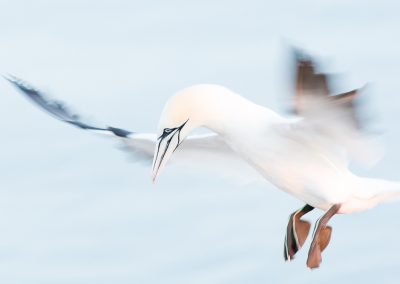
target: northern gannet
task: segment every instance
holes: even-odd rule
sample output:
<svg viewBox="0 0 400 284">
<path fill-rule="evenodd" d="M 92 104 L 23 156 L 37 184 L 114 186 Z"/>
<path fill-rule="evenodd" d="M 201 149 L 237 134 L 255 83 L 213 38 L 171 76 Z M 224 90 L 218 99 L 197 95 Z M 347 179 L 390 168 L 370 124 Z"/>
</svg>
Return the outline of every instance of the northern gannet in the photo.
<svg viewBox="0 0 400 284">
<path fill-rule="evenodd" d="M 137 158 L 152 161 L 152 179 L 155 181 L 169 160 L 176 163 L 194 164 L 206 161 L 206 167 L 210 167 L 214 164 L 222 164 L 227 170 L 236 169 L 235 175 L 243 175 L 247 173 L 258 174 L 278 188 L 303 201 L 306 205 L 290 215 L 284 245 L 284 256 L 286 260 L 292 260 L 305 241 L 311 225 L 300 217 L 317 207 L 326 212 L 316 223 L 306 265 L 311 268 L 319 267 L 322 259 L 320 255 L 329 243 L 332 229 L 327 223 L 332 216 L 339 213 L 349 214 L 371 208 L 382 202 L 390 200 L 400 196 L 400 183 L 358 176 L 350 171 L 348 163 L 352 160 L 368 160 L 372 147 L 367 138 L 362 135 L 359 122 L 356 117 L 354 98 L 357 94 L 357 90 L 333 96 L 328 87 L 327 75 L 316 73 L 314 61 L 309 57 L 302 55 L 296 57 L 297 78 L 293 111 L 297 116 L 285 117 L 268 108 L 254 103 L 226 88 L 218 85 L 205 84 L 192 86 L 178 92 L 168 100 L 161 115 L 157 134 L 149 134 L 137 133 L 109 126 L 94 126 L 83 121 L 81 117 L 71 112 L 61 103 L 47 98 L 43 94 L 26 83 L 12 76 L 6 77 L 16 88 L 43 109 L 58 119 L 80 128 L 120 138 Z M 209 128 L 214 134 L 195 136 L 190 134 L 199 127 Z"/>
</svg>

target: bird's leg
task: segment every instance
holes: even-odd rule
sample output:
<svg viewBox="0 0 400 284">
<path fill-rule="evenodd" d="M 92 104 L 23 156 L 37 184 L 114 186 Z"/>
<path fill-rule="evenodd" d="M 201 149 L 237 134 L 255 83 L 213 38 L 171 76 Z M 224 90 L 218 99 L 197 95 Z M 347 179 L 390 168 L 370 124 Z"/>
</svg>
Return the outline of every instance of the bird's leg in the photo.
<svg viewBox="0 0 400 284">
<path fill-rule="evenodd" d="M 300 219 L 301 217 L 314 209 L 315 208 L 309 205 L 307 203 L 304 207 L 294 212 L 290 215 L 285 238 L 284 249 L 284 255 L 285 261 L 291 261 L 294 257 L 294 256 L 304 243 L 308 235 L 310 227 L 310 223 L 306 221 Z"/>
<path fill-rule="evenodd" d="M 318 268 L 322 260 L 322 256 L 321 255 L 322 251 L 326 248 L 329 243 L 331 235 L 332 229 L 330 226 L 327 226 L 328 221 L 336 214 L 337 214 L 341 206 L 340 204 L 335 204 L 316 222 L 314 231 L 313 235 L 313 239 L 309 250 L 307 262 L 307 266 L 312 269 L 314 268 Z"/>
</svg>

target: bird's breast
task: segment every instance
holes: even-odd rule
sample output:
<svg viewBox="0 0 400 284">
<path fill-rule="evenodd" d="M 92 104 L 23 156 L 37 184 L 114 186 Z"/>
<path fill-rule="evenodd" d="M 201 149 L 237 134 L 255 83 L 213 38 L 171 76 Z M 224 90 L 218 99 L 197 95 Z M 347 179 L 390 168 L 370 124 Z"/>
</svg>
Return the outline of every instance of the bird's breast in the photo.
<svg viewBox="0 0 400 284">
<path fill-rule="evenodd" d="M 342 198 L 340 189 L 334 189 L 343 187 L 340 183 L 344 181 L 344 172 L 340 165 L 338 165 L 320 152 L 294 140 L 279 136 L 272 132 L 260 134 L 247 132 L 244 140 L 237 136 L 230 138 L 228 144 L 266 179 L 280 189 L 312 205 L 325 204 L 333 201 Z"/>
</svg>

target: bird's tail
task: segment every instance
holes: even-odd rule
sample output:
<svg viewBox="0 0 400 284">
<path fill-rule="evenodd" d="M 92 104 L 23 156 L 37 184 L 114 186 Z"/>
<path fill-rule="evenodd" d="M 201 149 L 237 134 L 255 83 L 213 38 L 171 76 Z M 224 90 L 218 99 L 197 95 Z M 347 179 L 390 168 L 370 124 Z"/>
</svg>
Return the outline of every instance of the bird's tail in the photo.
<svg viewBox="0 0 400 284">
<path fill-rule="evenodd" d="M 363 178 L 363 184 L 364 184 L 363 188 L 360 188 L 360 192 L 362 195 L 362 197 L 370 203 L 370 207 L 373 207 L 381 203 L 389 202 L 393 201 L 400 200 L 400 182 L 396 181 L 390 181 L 381 179 L 367 178 Z"/>
</svg>

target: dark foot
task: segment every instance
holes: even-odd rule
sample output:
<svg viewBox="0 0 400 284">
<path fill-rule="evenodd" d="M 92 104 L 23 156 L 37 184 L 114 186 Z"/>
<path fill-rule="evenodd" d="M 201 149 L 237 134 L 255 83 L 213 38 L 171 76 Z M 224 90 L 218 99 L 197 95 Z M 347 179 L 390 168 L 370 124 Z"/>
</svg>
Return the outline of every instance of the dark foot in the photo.
<svg viewBox="0 0 400 284">
<path fill-rule="evenodd" d="M 321 262 L 322 262 L 321 249 L 319 244 L 317 242 L 316 244 L 312 244 L 309 251 L 307 262 L 307 267 L 313 269 L 317 268 L 319 267 Z"/>
<path fill-rule="evenodd" d="M 329 243 L 331 238 L 332 231 L 332 227 L 328 226 L 326 227 L 321 229 L 321 231 L 318 239 L 318 243 L 320 247 L 321 251 L 321 253 L 325 250 Z"/>
<path fill-rule="evenodd" d="M 329 243 L 331 238 L 332 229 L 330 226 L 326 226 L 331 217 L 337 213 L 340 208 L 340 204 L 336 204 L 331 207 L 316 223 L 313 238 L 308 255 L 307 264 L 308 268 L 314 269 L 319 267 L 322 261 L 322 257 L 321 253 L 325 250 Z"/>
<path fill-rule="evenodd" d="M 310 230 L 311 225 L 310 224 L 308 221 L 306 221 L 298 219 L 294 221 L 294 231 L 293 231 L 297 247 L 298 247 L 298 250 L 302 247 L 306 240 Z"/>
<path fill-rule="evenodd" d="M 321 229 L 319 234 L 316 239 L 315 237 L 314 239 L 310 247 L 310 249 L 307 261 L 307 266 L 312 269 L 318 268 L 319 267 L 321 262 L 322 262 L 322 253 L 326 248 L 328 245 L 330 241 L 332 230 L 333 229 L 329 226 L 326 227 Z"/>
<path fill-rule="evenodd" d="M 300 249 L 303 245 L 308 235 L 310 228 L 310 223 L 306 221 L 299 219 L 304 215 L 309 212 L 314 208 L 306 204 L 306 206 L 290 215 L 289 221 L 287 226 L 287 230 L 285 238 L 284 249 L 284 255 L 285 261 L 289 261 L 293 259 L 295 255 Z"/>
</svg>

